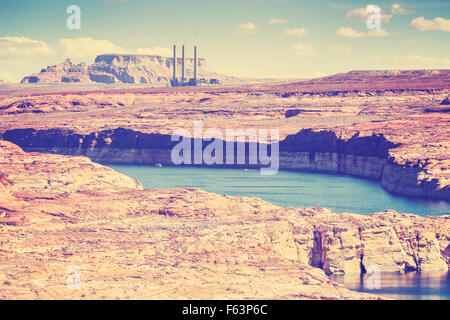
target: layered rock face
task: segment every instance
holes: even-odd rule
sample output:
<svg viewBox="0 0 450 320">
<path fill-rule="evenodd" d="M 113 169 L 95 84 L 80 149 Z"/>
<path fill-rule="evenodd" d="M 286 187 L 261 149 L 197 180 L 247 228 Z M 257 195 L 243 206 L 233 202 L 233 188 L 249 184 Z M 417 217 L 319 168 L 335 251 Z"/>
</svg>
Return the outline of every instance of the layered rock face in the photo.
<svg viewBox="0 0 450 320">
<path fill-rule="evenodd" d="M 95 59 L 95 63 L 89 67 L 89 75 L 92 81 L 106 83 L 162 83 L 169 84 L 173 76 L 173 58 L 145 55 L 100 55 Z M 205 59 L 198 59 L 198 78 L 224 78 L 216 73 L 211 72 L 206 68 Z M 190 58 L 185 58 L 185 77 L 188 79 L 194 77 L 194 59 Z M 177 57 L 177 75 L 181 74 L 182 59 Z"/>
<path fill-rule="evenodd" d="M 449 262 L 444 250 L 449 246 L 449 237 L 442 234 L 448 234 L 450 227 L 448 217 L 436 219 L 443 223 L 442 233 L 429 232 L 418 227 L 423 220 L 414 215 L 404 214 L 399 214 L 394 211 L 387 211 L 383 213 L 375 213 L 365 218 L 355 215 L 342 214 L 341 221 L 330 221 L 330 216 L 326 217 L 329 223 L 314 223 L 311 264 L 323 269 L 328 273 L 357 273 L 364 272 L 374 266 L 384 272 L 400 272 L 416 270 L 427 271 L 447 271 Z M 311 246 L 302 241 L 302 245 Z M 320 220 L 319 216 L 314 218 Z M 430 217 L 425 219 L 435 219 Z"/>
<path fill-rule="evenodd" d="M 76 65 L 68 59 L 63 63 L 42 69 L 40 73 L 33 74 L 24 78 L 21 83 L 99 83 L 104 83 L 108 84 L 115 83 L 142 84 L 152 84 L 156 83 L 168 85 L 173 77 L 173 58 L 150 55 L 107 54 L 97 56 L 94 63 L 88 66 L 84 62 Z M 198 59 L 198 78 L 217 79 L 222 81 L 234 78 L 225 76 L 209 71 L 206 67 L 205 59 Z M 186 79 L 193 78 L 194 70 L 194 59 L 190 58 L 185 58 L 185 75 Z M 181 76 L 182 59 L 177 57 L 177 76 Z"/>
<path fill-rule="evenodd" d="M 57 83 L 64 82 L 69 83 L 90 82 L 87 65 L 84 63 L 77 64 L 73 64 L 70 59 L 66 59 L 63 63 L 47 67 L 41 70 L 40 73 L 34 74 L 27 76 L 22 79 L 21 83 Z"/>
<path fill-rule="evenodd" d="M 398 93 L 410 89 L 417 89 L 426 90 L 431 93 L 438 88 L 448 88 L 450 84 L 450 69 L 431 69 L 429 70 L 356 70 L 345 73 L 340 73 L 315 79 L 284 85 L 276 85 L 277 90 L 282 90 L 286 94 L 294 94 L 299 89 L 304 89 L 308 88 L 310 92 L 314 92 L 327 91 L 329 95 L 334 95 L 358 93 L 358 91 L 369 91 L 367 94 L 382 93 L 387 90 Z"/>
<path fill-rule="evenodd" d="M 294 135 L 290 135 L 280 142 L 280 169 L 319 171 L 346 174 L 379 180 L 382 187 L 391 192 L 411 196 L 437 199 L 450 200 L 450 188 L 445 180 L 435 175 L 433 171 L 428 169 L 429 164 L 422 162 L 415 164 L 397 162 L 395 158 L 390 155 L 390 150 L 399 146 L 389 141 L 382 135 L 360 137 L 356 134 L 349 139 L 338 138 L 333 131 L 314 131 L 307 129 L 301 131 Z M 17 144 L 25 150 L 70 155 L 83 155 L 89 157 L 94 161 L 102 163 L 142 164 L 151 165 L 159 163 L 166 165 L 174 165 L 171 158 L 172 148 L 179 142 L 171 142 L 171 135 L 149 134 L 120 128 L 113 130 L 107 130 L 84 135 L 78 134 L 72 131 L 56 129 L 48 130 L 20 129 L 3 131 L 1 138 Z M 232 166 L 237 166 L 237 152 L 234 153 L 235 159 Z M 245 148 L 248 154 L 249 147 L 247 142 Z M 204 141 L 203 149 L 209 144 Z M 190 152 L 193 158 L 194 149 Z M 223 163 L 227 162 L 224 155 Z"/>
<path fill-rule="evenodd" d="M 20 148 L 8 142 L 0 141 L 0 240 L 2 244 L 2 262 L 0 266 L 0 299 L 66 299 L 71 298 L 84 299 L 239 299 L 374 299 L 369 295 L 350 291 L 329 279 L 325 274 L 358 273 L 377 265 L 381 272 L 418 270 L 447 271 L 449 261 L 450 217 L 422 217 L 390 211 L 365 216 L 354 214 L 338 214 L 322 208 L 280 208 L 256 198 L 234 197 L 210 193 L 195 189 L 144 190 L 136 181 L 90 161 L 86 158 L 23 152 Z M 68 267 L 80 267 L 81 285 L 77 291 L 66 286 L 69 275 Z"/>
</svg>

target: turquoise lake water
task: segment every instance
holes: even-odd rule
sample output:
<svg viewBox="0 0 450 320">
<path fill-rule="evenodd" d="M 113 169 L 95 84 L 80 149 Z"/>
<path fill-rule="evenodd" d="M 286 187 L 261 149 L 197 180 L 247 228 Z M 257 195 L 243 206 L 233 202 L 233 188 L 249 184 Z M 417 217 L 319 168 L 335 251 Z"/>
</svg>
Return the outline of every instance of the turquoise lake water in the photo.
<svg viewBox="0 0 450 320">
<path fill-rule="evenodd" d="M 379 288 L 369 289 L 367 275 L 333 275 L 329 277 L 335 281 L 343 284 L 348 288 L 352 290 L 383 296 L 390 299 L 411 300 L 450 300 L 450 273 L 446 272 L 429 272 L 425 273 L 413 272 L 404 274 L 394 273 L 380 273 Z"/>
<path fill-rule="evenodd" d="M 319 205 L 331 209 L 336 212 L 346 212 L 367 214 L 388 209 L 422 215 L 439 215 L 450 214 L 450 203 L 443 201 L 431 201 L 393 195 L 385 191 L 379 186 L 378 182 L 346 176 L 303 172 L 281 171 L 275 176 L 261 176 L 259 170 L 229 169 L 182 167 L 159 167 L 128 165 L 107 165 L 110 167 L 129 176 L 140 180 L 146 189 L 152 189 L 182 187 L 193 187 L 220 194 L 248 196 L 258 197 L 276 205 L 284 207 L 309 207 Z M 381 285 L 379 289 L 372 290 L 367 288 L 365 276 L 332 276 L 334 280 L 343 283 L 350 289 L 384 296 L 396 299 L 450 299 L 450 276 L 447 272 L 441 273 L 420 273 L 412 272 L 407 274 L 393 273 L 381 273 L 380 281 Z"/>
<path fill-rule="evenodd" d="M 393 195 L 382 189 L 377 181 L 366 180 L 348 176 L 327 174 L 286 171 L 280 171 L 274 176 L 261 176 L 259 170 L 229 169 L 184 167 L 162 167 L 127 165 L 107 165 L 110 167 L 129 176 L 140 180 L 145 188 L 150 189 L 181 187 L 193 187 L 220 194 L 236 195 L 258 197 L 271 203 L 283 207 L 312 207 L 318 205 L 331 209 L 336 212 L 345 212 L 365 214 L 393 209 L 399 212 L 413 213 L 420 215 L 439 215 L 450 214 L 450 202 L 435 200 L 431 201 Z"/>
</svg>

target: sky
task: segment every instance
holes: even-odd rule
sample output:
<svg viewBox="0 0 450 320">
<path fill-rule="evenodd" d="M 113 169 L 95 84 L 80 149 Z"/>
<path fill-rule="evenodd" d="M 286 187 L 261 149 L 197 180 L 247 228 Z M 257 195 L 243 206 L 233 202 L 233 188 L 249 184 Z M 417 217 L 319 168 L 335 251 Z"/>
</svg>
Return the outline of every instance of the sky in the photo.
<svg viewBox="0 0 450 320">
<path fill-rule="evenodd" d="M 309 78 L 353 70 L 370 69 L 415 69 L 450 68 L 450 0 L 375 1 L 371 2 L 344 0 L 154 0 L 61 0 L 56 1 L 38 0 L 0 0 L 0 79 L 14 82 L 49 65 L 57 64 L 69 58 L 74 62 L 93 63 L 95 55 L 107 53 L 151 54 L 172 56 L 172 45 L 185 45 L 187 57 L 192 55 L 193 46 L 197 44 L 199 57 L 206 59 L 207 67 L 213 71 L 236 76 L 270 78 Z M 80 8 L 80 28 L 68 28 L 67 21 L 74 25 L 74 11 L 66 12 L 71 4 Z M 376 7 L 381 9 L 378 25 Z"/>
</svg>

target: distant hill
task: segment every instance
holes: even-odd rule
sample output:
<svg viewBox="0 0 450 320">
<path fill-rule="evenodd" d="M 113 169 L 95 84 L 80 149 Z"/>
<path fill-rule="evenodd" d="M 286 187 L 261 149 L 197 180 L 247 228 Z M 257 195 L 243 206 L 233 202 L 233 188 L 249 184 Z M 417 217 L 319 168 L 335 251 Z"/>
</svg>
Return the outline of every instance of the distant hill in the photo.
<svg viewBox="0 0 450 320">
<path fill-rule="evenodd" d="M 320 78 L 319 79 L 324 81 L 343 80 L 370 79 L 396 79 L 415 80 L 421 78 L 449 79 L 450 75 L 450 69 L 430 69 L 428 70 L 355 70 L 345 73 L 340 73 Z"/>
<path fill-rule="evenodd" d="M 431 90 L 450 89 L 450 69 L 431 69 L 429 70 L 357 70 L 313 79 L 273 85 L 270 87 L 278 92 L 292 93 L 299 92 L 327 92 L 331 95 L 334 93 L 365 91 L 408 90 Z"/>
<path fill-rule="evenodd" d="M 88 66 L 84 63 L 74 64 L 68 59 L 62 63 L 44 68 L 40 72 L 25 77 L 20 83 L 127 83 L 134 84 L 139 83 L 143 84 L 148 83 L 152 83 L 169 84 L 173 74 L 173 58 L 150 55 L 141 55 L 105 54 L 96 57 L 94 64 Z M 198 59 L 198 78 L 215 79 L 226 81 L 236 79 L 233 77 L 222 75 L 210 71 L 206 68 L 205 59 Z M 189 79 L 193 77 L 194 58 L 185 58 L 185 78 Z M 177 58 L 177 76 L 181 77 L 182 58 Z"/>
</svg>

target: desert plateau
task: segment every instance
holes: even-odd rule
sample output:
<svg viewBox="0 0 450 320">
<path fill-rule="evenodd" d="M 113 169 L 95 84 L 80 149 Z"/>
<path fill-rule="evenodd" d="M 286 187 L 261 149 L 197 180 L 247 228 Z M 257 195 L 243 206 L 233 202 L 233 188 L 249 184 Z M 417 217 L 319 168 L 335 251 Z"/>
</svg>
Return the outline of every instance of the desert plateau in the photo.
<svg viewBox="0 0 450 320">
<path fill-rule="evenodd" d="M 448 11 L 448 2 L 373 5 L 297 2 L 286 11 L 276 11 L 277 1 L 267 1 L 255 10 L 245 1 L 235 4 L 254 21 L 247 22 L 215 0 L 204 4 L 146 2 L 129 0 L 50 6 L 45 0 L 40 9 L 29 3 L 46 22 L 27 16 L 14 4 L 5 5 L 25 22 L 20 28 L 9 16 L 0 20 L 0 26 L 10 35 L 0 35 L 0 89 L 0 300 L 413 300 L 450 299 L 450 63 L 448 59 L 449 20 L 438 16 Z M 312 17 L 323 11 L 333 16 L 327 29 Z M 49 15 L 62 11 L 67 20 L 62 31 Z M 294 12 L 303 17 L 302 23 L 294 19 Z"/>
<path fill-rule="evenodd" d="M 78 91 L 62 86 L 56 91 L 28 89 L 13 92 L 3 89 L 1 101 L 2 209 L 2 298 L 109 298 L 204 299 L 212 296 L 221 299 L 249 298 L 270 299 L 375 299 L 376 295 L 352 292 L 327 278 L 326 273 L 361 273 L 361 269 L 375 263 L 384 271 L 400 272 L 416 270 L 448 270 L 450 243 L 450 216 L 425 217 L 392 211 L 378 212 L 368 216 L 336 213 L 322 208 L 280 208 L 258 199 L 213 194 L 192 188 L 144 190 L 139 182 L 93 162 L 156 165 L 170 165 L 170 133 L 178 127 L 189 128 L 193 119 L 202 120 L 205 126 L 242 128 L 276 126 L 281 128 L 280 168 L 295 170 L 329 171 L 375 179 L 388 191 L 411 196 L 450 200 L 449 116 L 445 103 L 450 87 L 448 71 L 414 72 L 421 81 L 418 85 L 398 81 L 404 72 L 391 72 L 382 80 L 368 72 L 357 72 L 292 84 L 263 84 L 240 87 L 184 89 L 164 88 Z M 83 271 L 83 288 L 74 292 L 65 286 L 66 268 L 77 264 Z M 365 80 L 377 83 L 378 89 L 370 92 L 364 85 L 350 89 L 338 84 L 342 79 L 348 82 Z"/>
</svg>

